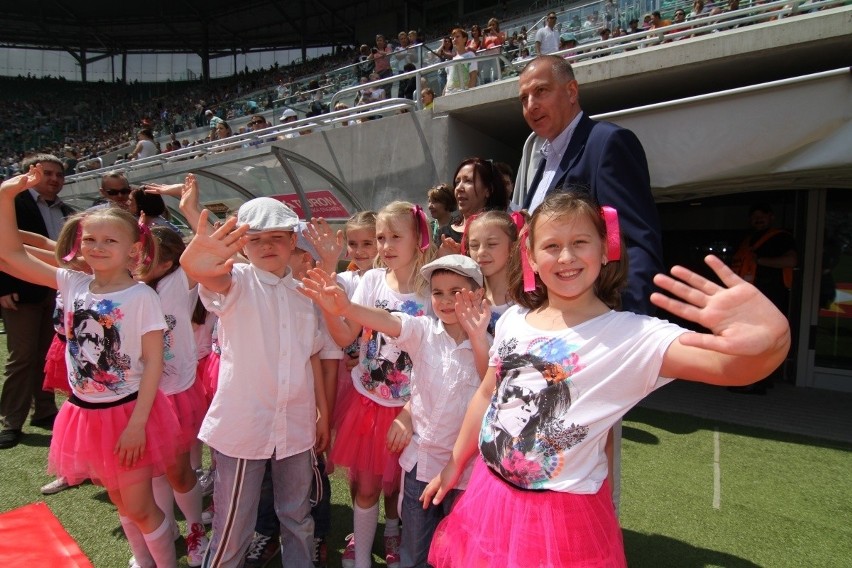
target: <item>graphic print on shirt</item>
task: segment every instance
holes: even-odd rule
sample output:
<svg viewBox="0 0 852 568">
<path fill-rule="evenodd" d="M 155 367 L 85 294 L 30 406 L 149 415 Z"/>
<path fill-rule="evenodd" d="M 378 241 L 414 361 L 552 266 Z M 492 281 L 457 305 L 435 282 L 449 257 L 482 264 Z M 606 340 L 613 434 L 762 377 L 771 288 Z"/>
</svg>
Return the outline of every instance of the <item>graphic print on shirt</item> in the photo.
<svg viewBox="0 0 852 568">
<path fill-rule="evenodd" d="M 126 381 L 126 372 L 130 367 L 130 357 L 121 352 L 120 323 L 124 316 L 118 304 L 110 300 L 100 300 L 88 308 L 84 308 L 85 300 L 75 300 L 72 313 L 66 312 L 68 335 L 67 340 L 72 362 L 69 372 L 72 387 L 82 393 L 101 393 L 107 390 L 119 394 Z"/>
<path fill-rule="evenodd" d="M 564 453 L 588 436 L 588 426 L 574 424 L 569 421 L 569 410 L 577 391 L 570 377 L 582 368 L 574 346 L 559 338 L 539 338 L 530 343 L 525 353 L 516 352 L 518 341 L 514 339 L 505 340 L 499 345 L 496 372 L 496 388 L 484 420 L 480 438 L 480 449 L 485 463 L 508 482 L 519 487 L 533 489 L 543 487 L 544 483 L 561 472 L 564 466 Z"/>
<path fill-rule="evenodd" d="M 163 374 L 171 376 L 176 374 L 176 371 L 171 361 L 176 357 L 172 350 L 174 343 L 174 332 L 177 322 L 177 318 L 171 314 L 165 314 L 165 319 L 167 326 L 167 328 L 164 333 L 164 367 Z"/>
<path fill-rule="evenodd" d="M 360 380 L 363 387 L 375 396 L 385 399 L 400 399 L 407 400 L 410 396 L 410 377 L 412 365 L 411 357 L 397 346 L 395 339 L 365 327 L 360 340 L 365 345 L 364 356 L 360 363 L 365 370 L 361 375 Z M 412 300 L 403 301 L 393 308 L 388 300 L 376 300 L 375 307 L 391 312 L 401 312 L 417 317 L 425 314 L 424 306 Z"/>
</svg>

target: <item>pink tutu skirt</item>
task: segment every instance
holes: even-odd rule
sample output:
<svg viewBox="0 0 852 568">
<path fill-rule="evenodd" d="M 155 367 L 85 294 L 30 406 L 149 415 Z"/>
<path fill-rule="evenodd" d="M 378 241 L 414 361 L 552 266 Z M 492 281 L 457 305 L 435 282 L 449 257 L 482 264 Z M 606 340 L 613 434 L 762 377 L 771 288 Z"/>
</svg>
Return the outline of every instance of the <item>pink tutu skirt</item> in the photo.
<svg viewBox="0 0 852 568">
<path fill-rule="evenodd" d="M 392 453 L 387 450 L 386 435 L 393 421 L 401 411 L 403 407 L 386 407 L 376 403 L 354 390 L 346 405 L 329 458 L 335 465 L 348 468 L 350 482 L 357 483 L 360 476 L 369 476 L 372 480 L 379 479 L 384 494 L 392 494 L 400 490 L 401 468 L 398 462 L 400 453 Z"/>
<path fill-rule="evenodd" d="M 214 352 L 212 352 L 207 355 L 198 361 L 197 366 L 196 382 L 201 384 L 204 390 L 207 404 L 209 406 L 218 387 L 218 378 L 220 359 L 220 355 Z"/>
<path fill-rule="evenodd" d="M 565 493 L 552 491 L 529 491 L 515 488 L 497 477 L 478 457 L 468 487 L 456 503 L 451 513 L 438 526 L 434 535 L 428 558 L 430 565 L 436 568 L 499 568 L 523 566 L 541 568 L 615 568 L 626 567 L 622 536 L 612 503 L 610 486 L 606 482 L 595 495 Z"/>
<path fill-rule="evenodd" d="M 198 440 L 198 434 L 203 420 L 209 407 L 206 397 L 204 386 L 196 379 L 190 387 L 184 391 L 166 396 L 180 425 L 180 432 L 177 438 L 178 449 L 183 453 L 187 452 Z"/>
<path fill-rule="evenodd" d="M 108 408 L 94 409 L 83 408 L 67 401 L 61 407 L 55 421 L 48 458 L 48 472 L 54 475 L 65 477 L 71 485 L 76 485 L 87 479 L 110 490 L 127 487 L 140 482 L 149 482 L 152 477 L 164 474 L 167 468 L 175 463 L 178 452 L 176 433 L 181 428 L 164 394 L 158 391 L 145 426 L 145 450 L 141 459 L 131 469 L 120 465 L 118 455 L 114 453 L 115 445 L 126 427 L 136 404 L 136 400 Z"/>
<path fill-rule="evenodd" d="M 44 370 L 43 390 L 50 392 L 59 391 L 70 395 L 70 390 L 65 359 L 66 341 L 56 333 L 53 339 L 46 356 Z"/>
</svg>

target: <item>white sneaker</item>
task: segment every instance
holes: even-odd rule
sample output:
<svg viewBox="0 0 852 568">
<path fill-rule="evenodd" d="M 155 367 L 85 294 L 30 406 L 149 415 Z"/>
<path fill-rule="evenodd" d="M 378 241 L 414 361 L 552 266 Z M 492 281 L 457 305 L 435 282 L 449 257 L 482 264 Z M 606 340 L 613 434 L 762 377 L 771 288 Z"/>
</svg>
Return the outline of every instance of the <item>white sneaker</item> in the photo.
<svg viewBox="0 0 852 568">
<path fill-rule="evenodd" d="M 201 566 L 209 543 L 204 526 L 199 523 L 195 523 L 190 528 L 189 533 L 186 538 L 187 560 L 188 566 L 193 567 Z"/>
<path fill-rule="evenodd" d="M 57 477 L 57 478 L 41 487 L 40 492 L 44 495 L 52 495 L 60 492 L 70 487 L 70 486 L 65 477 Z"/>
<path fill-rule="evenodd" d="M 198 482 L 200 486 L 202 494 L 204 497 L 212 495 L 214 490 L 215 474 L 215 469 L 204 472 L 198 479 Z"/>
</svg>

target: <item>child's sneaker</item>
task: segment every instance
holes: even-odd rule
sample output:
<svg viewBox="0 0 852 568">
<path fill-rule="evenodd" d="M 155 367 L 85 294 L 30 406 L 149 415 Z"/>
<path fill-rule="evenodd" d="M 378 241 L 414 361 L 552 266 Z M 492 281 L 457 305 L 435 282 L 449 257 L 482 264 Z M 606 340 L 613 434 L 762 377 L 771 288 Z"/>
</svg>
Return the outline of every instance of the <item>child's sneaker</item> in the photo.
<svg viewBox="0 0 852 568">
<path fill-rule="evenodd" d="M 193 567 L 201 566 L 205 554 L 209 543 L 204 526 L 199 523 L 193 523 L 190 528 L 189 533 L 186 538 L 187 560 L 188 566 Z"/>
<path fill-rule="evenodd" d="M 278 553 L 280 549 L 280 545 L 278 535 L 270 536 L 255 532 L 253 539 L 245 555 L 244 568 L 261 568 L 267 565 Z"/>
<path fill-rule="evenodd" d="M 349 534 L 346 538 L 347 543 L 343 554 L 341 559 L 342 561 L 342 568 L 354 568 L 355 564 L 355 543 L 354 534 Z"/>
<path fill-rule="evenodd" d="M 385 535 L 384 538 L 385 556 L 386 562 L 388 568 L 399 568 L 400 556 L 399 551 L 401 539 L 399 535 L 393 536 L 389 536 Z"/>
<path fill-rule="evenodd" d="M 312 560 L 315 568 L 325 568 L 327 561 L 327 548 L 324 538 L 315 538 L 313 540 L 313 545 Z"/>
<path fill-rule="evenodd" d="M 201 474 L 202 475 L 198 478 L 198 482 L 201 490 L 202 496 L 206 497 L 212 495 L 214 490 L 215 473 L 215 469 L 211 469 Z"/>
<path fill-rule="evenodd" d="M 209 506 L 202 511 L 201 520 L 204 525 L 211 525 L 213 521 L 215 513 L 214 503 L 213 505 L 212 501 Z"/>
</svg>

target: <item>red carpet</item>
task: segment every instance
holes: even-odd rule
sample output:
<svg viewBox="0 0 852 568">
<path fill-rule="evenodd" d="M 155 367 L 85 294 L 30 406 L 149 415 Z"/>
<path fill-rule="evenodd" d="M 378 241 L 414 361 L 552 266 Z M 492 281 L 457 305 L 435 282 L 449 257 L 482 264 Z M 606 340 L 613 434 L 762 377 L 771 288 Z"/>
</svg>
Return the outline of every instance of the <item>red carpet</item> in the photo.
<svg viewBox="0 0 852 568">
<path fill-rule="evenodd" d="M 48 566 L 52 568 L 92 568 L 92 564 L 44 502 L 24 506 L 0 515 L 0 566 Z"/>
</svg>

